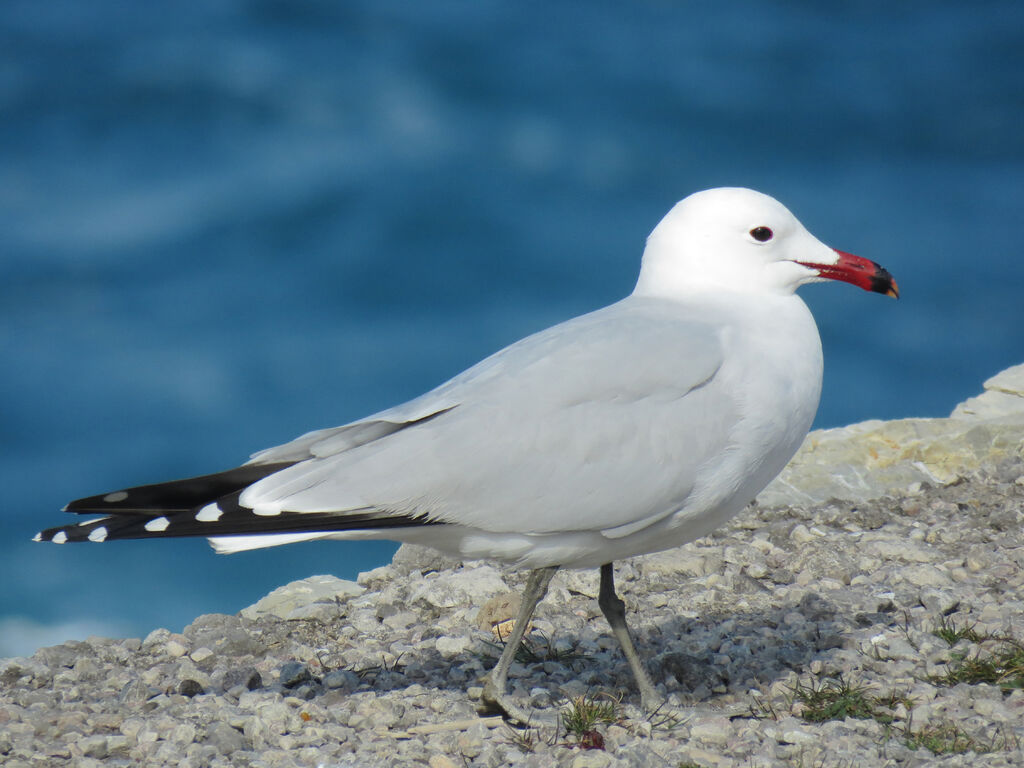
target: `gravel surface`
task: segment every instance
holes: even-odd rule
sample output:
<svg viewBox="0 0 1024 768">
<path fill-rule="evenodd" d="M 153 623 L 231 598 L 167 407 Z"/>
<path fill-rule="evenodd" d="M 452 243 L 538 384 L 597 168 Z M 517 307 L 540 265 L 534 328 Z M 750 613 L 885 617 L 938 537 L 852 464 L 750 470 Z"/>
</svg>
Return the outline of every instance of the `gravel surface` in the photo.
<svg viewBox="0 0 1024 768">
<path fill-rule="evenodd" d="M 969 660 L 994 658 L 1024 638 L 1024 465 L 1018 457 L 945 488 L 915 487 L 899 498 L 770 509 L 751 508 L 720 532 L 680 549 L 617 564 L 617 579 L 640 648 L 673 708 L 646 718 L 640 711 L 630 674 L 596 606 L 597 572 L 562 572 L 538 611 L 530 639 L 538 658 L 513 666 L 509 681 L 520 700 L 550 714 L 581 695 L 605 706 L 606 720 L 572 734 L 555 725 L 519 730 L 477 712 L 482 677 L 497 655 L 493 625 L 504 631 L 524 576 L 481 563 L 461 564 L 405 547 L 392 563 L 333 593 L 328 578 L 289 597 L 287 620 L 252 607 L 239 616 L 203 615 L 178 634 L 160 628 L 143 640 L 95 638 L 39 650 L 31 657 L 0 660 L 0 763 L 8 768 L 47 766 L 488 766 L 752 766 L 1024 766 L 1024 692 L 1011 671 L 1003 682 L 947 681 Z M 811 692 L 835 690 L 842 681 L 870 705 L 865 717 L 808 722 L 816 711 Z M 966 637 L 943 639 L 932 632 L 942 627 Z M 707 712 L 708 707 L 737 709 L 741 717 Z M 688 702 L 704 708 L 690 716 Z"/>
</svg>

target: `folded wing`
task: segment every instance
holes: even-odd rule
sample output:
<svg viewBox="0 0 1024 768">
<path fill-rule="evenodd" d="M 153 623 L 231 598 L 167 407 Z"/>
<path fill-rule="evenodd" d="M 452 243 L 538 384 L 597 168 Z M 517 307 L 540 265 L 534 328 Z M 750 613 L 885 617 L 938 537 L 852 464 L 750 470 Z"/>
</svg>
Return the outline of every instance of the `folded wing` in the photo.
<svg viewBox="0 0 1024 768">
<path fill-rule="evenodd" d="M 739 406 L 715 377 L 723 357 L 717 327 L 674 303 L 634 297 L 527 338 L 498 353 L 423 396 L 348 425 L 309 433 L 287 444 L 258 452 L 248 464 L 223 473 L 118 491 L 72 502 L 67 511 L 103 515 L 83 524 L 49 529 L 38 536 L 44 540 L 67 541 L 158 536 L 211 536 L 307 533 L 322 531 L 380 531 L 382 537 L 403 528 L 448 524 L 490 532 L 543 533 L 599 530 L 611 536 L 627 534 L 681 508 L 700 477 L 728 447 L 728 436 Z"/>
</svg>

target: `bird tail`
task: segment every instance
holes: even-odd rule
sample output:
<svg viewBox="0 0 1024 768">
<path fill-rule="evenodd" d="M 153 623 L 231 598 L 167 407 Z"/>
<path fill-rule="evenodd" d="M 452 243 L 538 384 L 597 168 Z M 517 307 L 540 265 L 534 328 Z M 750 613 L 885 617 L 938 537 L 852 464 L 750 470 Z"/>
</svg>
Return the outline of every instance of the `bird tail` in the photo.
<svg viewBox="0 0 1024 768">
<path fill-rule="evenodd" d="M 113 538 L 137 538 L 160 535 L 199 535 L 182 531 L 169 533 L 169 521 L 195 512 L 232 496 L 237 497 L 249 485 L 289 466 L 294 462 L 265 464 L 248 464 L 222 472 L 160 483 L 138 486 L 79 499 L 71 502 L 64 507 L 65 512 L 102 516 L 74 524 L 49 528 L 36 534 L 33 540 L 60 543 L 71 541 L 102 541 Z"/>
<path fill-rule="evenodd" d="M 372 508 L 309 512 L 280 511 L 272 515 L 261 515 L 238 503 L 242 492 L 250 485 L 293 464 L 293 462 L 269 464 L 249 464 L 224 472 L 151 485 L 140 486 L 77 500 L 65 506 L 65 511 L 81 514 L 100 515 L 79 523 L 49 528 L 36 534 L 34 541 L 59 543 L 129 539 L 183 537 L 216 538 L 220 543 L 212 542 L 218 551 L 232 551 L 316 538 L 344 531 L 369 533 L 432 524 L 423 518 L 391 513 Z M 250 548 L 239 539 L 253 538 Z M 225 545 L 222 536 L 238 539 Z M 259 538 L 269 543 L 257 544 Z"/>
</svg>

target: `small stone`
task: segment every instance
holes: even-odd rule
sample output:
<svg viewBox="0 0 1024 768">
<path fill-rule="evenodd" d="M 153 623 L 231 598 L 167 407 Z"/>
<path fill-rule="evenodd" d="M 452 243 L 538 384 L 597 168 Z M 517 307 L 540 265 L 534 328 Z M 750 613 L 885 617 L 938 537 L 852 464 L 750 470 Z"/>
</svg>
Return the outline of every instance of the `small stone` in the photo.
<svg viewBox="0 0 1024 768">
<path fill-rule="evenodd" d="M 748 576 L 755 579 L 761 579 L 768 575 L 768 569 L 764 562 L 752 562 L 746 566 L 745 570 Z"/>
<path fill-rule="evenodd" d="M 374 577 L 391 580 L 395 578 L 396 572 L 404 577 L 415 571 L 423 574 L 433 571 L 451 570 L 461 565 L 461 561 L 448 555 L 444 555 L 437 550 L 426 546 L 405 543 L 401 545 L 393 557 L 391 566 L 384 566 L 364 574 L 360 574 L 358 578 L 359 583 L 366 583 L 372 581 Z M 377 576 L 382 572 L 383 576 Z"/>
<path fill-rule="evenodd" d="M 931 588 L 925 588 L 921 590 L 919 599 L 922 605 L 934 614 L 948 615 L 956 610 L 960 606 L 960 601 L 958 597 L 950 591 Z"/>
<path fill-rule="evenodd" d="M 966 568 L 960 567 L 955 567 L 951 569 L 951 578 L 958 583 L 962 583 L 966 581 L 971 577 L 970 573 Z"/>
<path fill-rule="evenodd" d="M 175 727 L 169 736 L 169 740 L 180 745 L 186 745 L 191 743 L 195 740 L 196 732 L 195 726 L 190 723 L 182 723 Z"/>
<path fill-rule="evenodd" d="M 173 658 L 179 658 L 187 653 L 187 648 L 180 643 L 174 640 L 170 640 L 164 645 L 164 649 L 167 654 Z"/>
<path fill-rule="evenodd" d="M 965 559 L 965 565 L 970 572 L 976 573 L 988 570 L 994 562 L 994 555 L 984 548 L 976 547 L 970 551 Z"/>
<path fill-rule="evenodd" d="M 76 661 L 73 668 L 78 677 L 91 677 L 97 674 L 98 670 L 98 666 L 95 660 L 89 656 L 85 656 Z"/>
<path fill-rule="evenodd" d="M 208 660 L 214 656 L 214 652 L 208 648 L 203 647 L 197 649 L 190 654 L 190 657 L 195 663 L 200 664 Z"/>
<path fill-rule="evenodd" d="M 521 605 L 521 597 L 516 593 L 507 593 L 492 597 L 486 602 L 477 614 L 476 624 L 480 629 L 487 630 L 495 625 L 516 618 Z"/>
<path fill-rule="evenodd" d="M 726 746 L 733 735 L 733 727 L 727 717 L 715 717 L 706 719 L 695 723 L 691 726 L 690 733 L 691 738 L 699 740 L 703 742 L 720 746 Z"/>
<path fill-rule="evenodd" d="M 995 722 L 1012 722 L 1013 718 L 1006 706 L 999 700 L 995 699 L 978 699 L 973 702 L 973 709 L 979 715 Z"/>
<path fill-rule="evenodd" d="M 382 623 L 390 629 L 400 631 L 414 625 L 420 621 L 420 615 L 413 611 L 399 611 L 383 618 Z"/>
<path fill-rule="evenodd" d="M 816 538 L 803 523 L 795 525 L 790 534 L 790 538 L 796 543 L 801 544 L 810 542 L 815 540 Z"/>
<path fill-rule="evenodd" d="M 126 757 L 131 747 L 131 742 L 126 736 L 119 734 L 115 734 L 107 737 L 107 743 L 108 753 L 110 756 L 122 758 Z"/>
<path fill-rule="evenodd" d="M 146 724 L 145 720 L 135 717 L 131 717 L 122 722 L 119 729 L 121 733 L 130 740 L 135 741 L 140 733 L 144 728 Z"/>
<path fill-rule="evenodd" d="M 445 755 L 435 754 L 428 761 L 429 768 L 458 768 L 457 764 Z"/>
<path fill-rule="evenodd" d="M 229 688 L 224 691 L 224 695 L 234 703 L 238 702 L 239 700 L 247 691 L 246 687 L 242 685 L 237 685 Z"/>
<path fill-rule="evenodd" d="M 535 709 L 544 709 L 552 706 L 553 703 L 550 691 L 544 688 L 537 688 L 530 689 L 530 706 Z"/>
<path fill-rule="evenodd" d="M 706 750 L 695 746 L 688 746 L 686 750 L 681 756 L 685 758 L 681 764 L 684 765 L 691 765 L 701 766 L 701 768 L 735 768 L 740 764 L 735 762 L 730 758 L 721 754 L 717 751 Z M 752 764 L 748 762 L 744 767 Z M 753 765 L 760 765 L 760 763 L 753 763 Z"/>
<path fill-rule="evenodd" d="M 483 743 L 484 729 L 482 725 L 476 725 L 465 731 L 460 733 L 457 738 L 457 747 L 460 755 L 466 758 L 472 759 L 480 755 L 483 749 Z"/>
<path fill-rule="evenodd" d="M 246 689 L 252 691 L 260 688 L 264 685 L 260 673 L 255 669 L 250 667 L 230 669 L 225 675 L 222 684 L 224 689 L 228 690 L 240 685 Z"/>
<path fill-rule="evenodd" d="M 887 647 L 886 658 L 893 660 L 905 660 L 914 661 L 920 657 L 920 651 L 909 643 L 904 637 L 891 637 L 887 639 Z"/>
<path fill-rule="evenodd" d="M 169 630 L 165 628 L 157 628 L 150 632 L 142 642 L 142 647 L 149 647 L 161 644 L 167 641 L 171 634 Z"/>
<path fill-rule="evenodd" d="M 865 549 L 865 554 L 876 556 L 884 561 L 901 560 L 912 563 L 926 563 L 932 561 L 935 557 L 935 552 L 928 547 L 916 543 L 908 539 L 903 539 L 892 537 L 882 537 L 869 541 Z"/>
<path fill-rule="evenodd" d="M 462 635 L 458 637 L 439 637 L 435 642 L 435 646 L 438 652 L 447 657 L 455 656 L 463 652 L 470 644 L 470 639 Z"/>
<path fill-rule="evenodd" d="M 909 721 L 917 727 L 925 726 L 930 722 L 933 712 L 933 706 L 929 703 L 923 703 L 914 707 L 909 714 Z"/>
<path fill-rule="evenodd" d="M 183 695 L 188 697 L 192 697 L 203 694 L 205 691 L 202 685 L 194 679 L 188 678 L 180 682 L 178 686 L 178 692 Z"/>
<path fill-rule="evenodd" d="M 602 750 L 587 750 L 574 757 L 570 765 L 573 768 L 606 768 L 612 763 L 612 757 Z"/>
<path fill-rule="evenodd" d="M 238 750 L 246 749 L 246 740 L 242 732 L 223 722 L 216 722 L 208 726 L 205 742 L 215 747 L 218 752 L 223 755 L 229 755 Z"/>
<path fill-rule="evenodd" d="M 799 745 L 806 744 L 810 744 L 818 742 L 819 738 L 816 734 L 799 729 L 793 728 L 783 730 L 778 738 L 781 743 Z"/>
<path fill-rule="evenodd" d="M 280 669 L 279 676 L 279 681 L 281 685 L 287 688 L 292 688 L 312 679 L 310 671 L 306 665 L 295 661 L 285 663 Z"/>
<path fill-rule="evenodd" d="M 350 670 L 344 669 L 336 669 L 326 674 L 323 679 L 323 684 L 325 688 L 332 690 L 340 689 L 351 690 L 355 690 L 361 682 L 358 676 Z"/>
<path fill-rule="evenodd" d="M 949 585 L 952 583 L 949 575 L 935 566 L 927 564 L 920 564 L 908 566 L 901 570 L 900 575 L 909 583 L 919 587 L 940 587 Z"/>
<path fill-rule="evenodd" d="M 655 576 L 667 579 L 677 578 L 681 575 L 696 577 L 705 576 L 715 571 L 722 563 L 721 557 L 713 553 L 707 553 L 695 552 L 687 548 L 679 548 L 646 556 L 640 560 L 639 567 L 645 577 L 650 578 Z"/>
<path fill-rule="evenodd" d="M 313 699 L 317 694 L 317 686 L 313 684 L 305 683 L 293 689 L 293 696 L 298 699 L 305 701 Z"/>
<path fill-rule="evenodd" d="M 149 685 L 140 679 L 136 679 L 127 683 L 121 690 L 118 695 L 121 702 L 143 702 L 159 694 L 160 690 L 154 686 Z"/>
<path fill-rule="evenodd" d="M 101 760 L 106 758 L 109 754 L 108 741 L 106 736 L 100 735 L 95 735 L 84 738 L 77 744 L 85 757 L 90 757 Z"/>
<path fill-rule="evenodd" d="M 669 652 L 659 657 L 658 661 L 661 671 L 661 675 L 666 678 L 671 676 L 687 693 L 697 697 L 710 690 L 723 681 L 722 671 L 712 665 L 707 657 L 679 652 Z"/>
<path fill-rule="evenodd" d="M 383 583 L 389 582 L 394 578 L 395 569 L 390 565 L 385 565 L 363 572 L 357 573 L 356 583 L 365 588 L 372 585 L 376 582 L 378 587 Z M 407 545 L 402 545 L 394 557 L 397 558 L 398 556 Z M 424 573 L 431 570 L 440 570 L 435 568 L 426 568 L 421 571 Z M 420 549 L 427 550 L 426 546 Z"/>
</svg>

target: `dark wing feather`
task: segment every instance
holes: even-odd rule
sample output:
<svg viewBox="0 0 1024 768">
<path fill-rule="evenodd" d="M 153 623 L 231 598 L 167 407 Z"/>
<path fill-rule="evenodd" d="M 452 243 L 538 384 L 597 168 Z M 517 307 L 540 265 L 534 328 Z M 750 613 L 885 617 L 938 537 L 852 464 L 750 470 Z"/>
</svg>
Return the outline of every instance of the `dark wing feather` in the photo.
<svg viewBox="0 0 1024 768">
<path fill-rule="evenodd" d="M 36 535 L 36 541 L 75 542 L 174 537 L 247 535 L 358 530 L 381 530 L 432 524 L 426 519 L 404 515 L 391 515 L 372 509 L 338 512 L 304 513 L 285 512 L 275 516 L 262 516 L 239 504 L 239 497 L 246 486 L 295 463 L 294 462 L 247 465 L 220 473 L 131 488 L 77 500 L 66 506 L 66 512 L 100 514 L 99 518 L 80 523 L 49 528 Z M 214 518 L 197 515 L 205 508 L 211 508 L 215 501 L 218 515 Z"/>
<path fill-rule="evenodd" d="M 36 541 L 43 541 L 74 542 L 183 537 L 197 537 L 362 530 L 383 530 L 435 524 L 431 521 L 409 516 L 399 517 L 370 512 L 360 514 L 312 513 L 283 513 L 273 516 L 257 516 L 247 508 L 236 506 L 233 512 L 226 512 L 217 521 L 198 521 L 192 511 L 162 515 L 132 515 L 103 517 L 81 523 L 47 529 L 37 534 Z"/>
<path fill-rule="evenodd" d="M 240 490 L 265 477 L 290 466 L 296 462 L 280 462 L 267 464 L 248 464 L 223 472 L 161 483 L 139 486 L 72 501 L 65 507 L 65 511 L 83 514 L 131 515 L 151 515 L 159 513 L 187 512 Z"/>
</svg>

